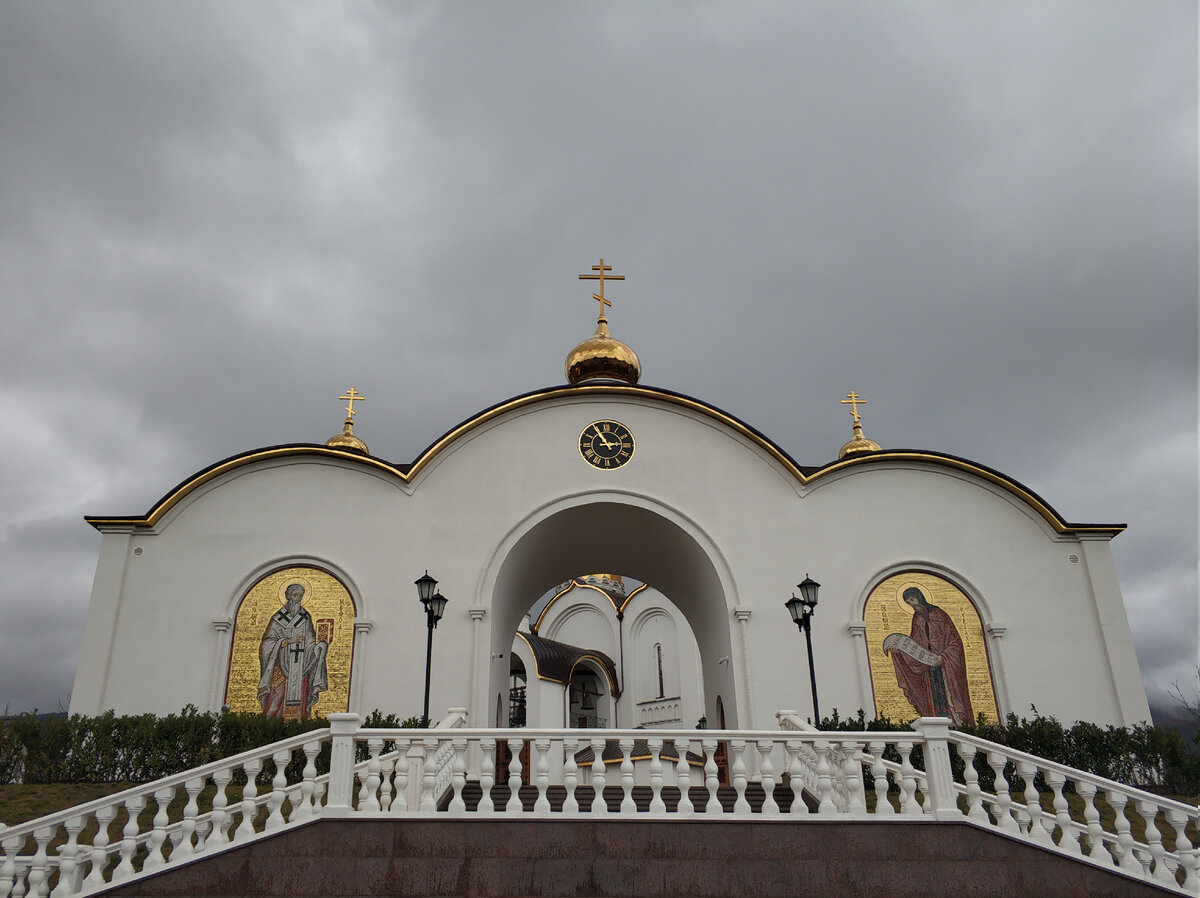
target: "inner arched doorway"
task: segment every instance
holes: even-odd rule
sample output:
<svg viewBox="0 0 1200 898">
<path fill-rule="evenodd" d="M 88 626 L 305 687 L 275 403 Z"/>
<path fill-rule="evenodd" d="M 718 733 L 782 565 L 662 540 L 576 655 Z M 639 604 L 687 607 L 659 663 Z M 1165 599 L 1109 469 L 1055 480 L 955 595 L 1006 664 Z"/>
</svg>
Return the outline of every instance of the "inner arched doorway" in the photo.
<svg viewBox="0 0 1200 898">
<path fill-rule="evenodd" d="M 721 695 L 728 727 L 739 727 L 739 697 L 746 695 L 747 684 L 735 682 L 735 671 L 746 668 L 736 656 L 731 635 L 732 581 L 712 543 L 692 523 L 668 510 L 632 497 L 585 497 L 544 510 L 516 527 L 497 555 L 490 581 L 490 659 L 487 700 L 488 705 L 499 695 L 507 696 L 509 669 L 507 655 L 515 632 L 533 599 L 583 571 L 618 570 L 640 581 L 652 583 L 681 610 L 697 639 L 705 692 L 704 705 L 709 721 L 717 720 L 716 698 Z"/>
</svg>

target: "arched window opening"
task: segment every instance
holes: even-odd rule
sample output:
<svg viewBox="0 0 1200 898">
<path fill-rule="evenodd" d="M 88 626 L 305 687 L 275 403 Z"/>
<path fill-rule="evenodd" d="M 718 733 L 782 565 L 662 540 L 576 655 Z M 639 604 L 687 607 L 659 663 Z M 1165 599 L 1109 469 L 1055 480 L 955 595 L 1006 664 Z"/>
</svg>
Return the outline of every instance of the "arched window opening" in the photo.
<svg viewBox="0 0 1200 898">
<path fill-rule="evenodd" d="M 527 717 L 526 713 L 527 683 L 525 667 L 522 660 L 513 652 L 510 656 L 509 689 L 509 719 L 508 726 L 514 728 L 522 728 L 526 726 Z"/>
<path fill-rule="evenodd" d="M 661 643 L 656 643 L 654 647 L 656 659 L 658 691 L 657 697 L 660 699 L 665 698 L 664 686 L 663 663 L 663 652 Z"/>
</svg>

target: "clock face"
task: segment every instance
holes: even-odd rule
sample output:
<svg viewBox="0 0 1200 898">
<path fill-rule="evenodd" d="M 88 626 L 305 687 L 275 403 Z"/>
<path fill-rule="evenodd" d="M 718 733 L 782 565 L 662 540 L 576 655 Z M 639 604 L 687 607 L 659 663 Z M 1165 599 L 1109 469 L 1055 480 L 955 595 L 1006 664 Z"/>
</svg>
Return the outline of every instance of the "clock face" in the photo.
<svg viewBox="0 0 1200 898">
<path fill-rule="evenodd" d="M 621 423 L 609 420 L 599 420 L 586 426 L 579 437 L 579 450 L 585 461 L 598 468 L 607 469 L 619 467 L 629 461 L 634 452 L 635 446 L 634 438 L 628 428 Z"/>
</svg>

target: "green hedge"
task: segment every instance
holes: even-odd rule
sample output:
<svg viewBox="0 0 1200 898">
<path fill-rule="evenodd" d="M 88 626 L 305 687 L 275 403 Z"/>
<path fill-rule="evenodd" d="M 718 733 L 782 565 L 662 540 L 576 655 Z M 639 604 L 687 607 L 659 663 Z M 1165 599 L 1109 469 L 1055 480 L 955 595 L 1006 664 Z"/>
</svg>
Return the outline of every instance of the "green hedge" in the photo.
<svg viewBox="0 0 1200 898">
<path fill-rule="evenodd" d="M 39 718 L 32 712 L 0 720 L 0 783 L 46 784 L 51 783 L 148 782 L 302 733 L 329 726 L 325 720 L 286 721 L 251 713 L 202 713 L 190 704 L 177 714 L 160 717 L 151 714 L 119 716 L 110 711 L 95 717 L 76 715 Z M 416 716 L 402 721 L 395 715 L 384 715 L 376 709 L 364 720 L 367 726 L 382 727 L 419 726 Z M 327 758 L 317 759 L 322 772 L 327 769 Z"/>
<path fill-rule="evenodd" d="M 1017 750 L 1126 784 L 1165 794 L 1191 796 L 1200 795 L 1200 743 L 1190 745 L 1177 731 L 1145 724 L 1128 727 L 1101 726 L 1093 723 L 1077 722 L 1068 727 L 1052 716 L 1042 716 L 1034 707 L 1032 719 L 1009 714 L 1003 723 L 987 723 L 981 716 L 975 726 L 957 729 Z M 842 719 L 836 710 L 821 722 L 821 729 L 839 731 L 910 731 L 910 726 L 883 719 L 867 720 L 861 708 L 856 717 Z M 994 781 L 994 774 L 979 755 L 974 763 L 985 789 Z"/>
</svg>

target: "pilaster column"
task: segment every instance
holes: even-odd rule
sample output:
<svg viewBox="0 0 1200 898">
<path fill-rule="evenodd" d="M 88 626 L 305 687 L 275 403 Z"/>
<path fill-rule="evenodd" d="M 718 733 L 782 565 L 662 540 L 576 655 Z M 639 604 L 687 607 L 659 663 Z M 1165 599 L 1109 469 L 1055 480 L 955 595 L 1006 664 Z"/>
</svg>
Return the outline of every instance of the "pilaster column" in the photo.
<svg viewBox="0 0 1200 898">
<path fill-rule="evenodd" d="M 468 609 L 468 613 L 471 619 L 471 659 L 468 702 L 468 712 L 472 719 L 481 720 L 486 723 L 488 719 L 488 710 L 487 703 L 483 698 L 484 691 L 478 682 L 480 670 L 479 660 L 480 648 L 480 634 L 481 624 L 487 613 L 487 609 L 479 606 L 473 606 Z"/>
<path fill-rule="evenodd" d="M 753 610 L 748 606 L 740 605 L 733 608 L 733 613 L 739 624 L 741 647 L 741 656 L 746 707 L 745 715 L 739 713 L 738 728 L 749 729 L 755 728 L 754 701 L 750 669 L 750 657 L 748 635 L 748 624 Z"/>
<path fill-rule="evenodd" d="M 852 648 L 855 658 L 855 664 L 859 679 L 860 707 L 867 709 L 875 709 L 874 697 L 871 691 L 871 680 L 868 650 L 866 638 L 866 623 L 862 621 L 852 621 L 847 624 L 847 629 L 852 638 Z"/>
<path fill-rule="evenodd" d="M 998 706 L 997 710 L 1002 722 L 1006 713 L 1014 709 L 1008 689 L 1008 683 L 1003 662 L 1001 648 L 1001 639 L 1006 634 L 1008 627 L 1001 623 L 993 621 L 984 625 L 996 696 Z"/>
<path fill-rule="evenodd" d="M 348 710 L 361 709 L 362 701 L 363 682 L 367 679 L 365 668 L 365 659 L 367 647 L 365 636 L 373 631 L 374 621 L 370 618 L 360 617 L 354 619 L 354 640 L 351 665 L 351 681 L 348 699 Z"/>
<path fill-rule="evenodd" d="M 214 651 L 210 689 L 209 707 L 213 710 L 220 710 L 224 703 L 224 692 L 223 687 L 225 678 L 222 674 L 228 674 L 230 658 L 230 644 L 233 619 L 228 616 L 215 617 L 211 622 L 216 634 L 216 646 Z"/>
</svg>

